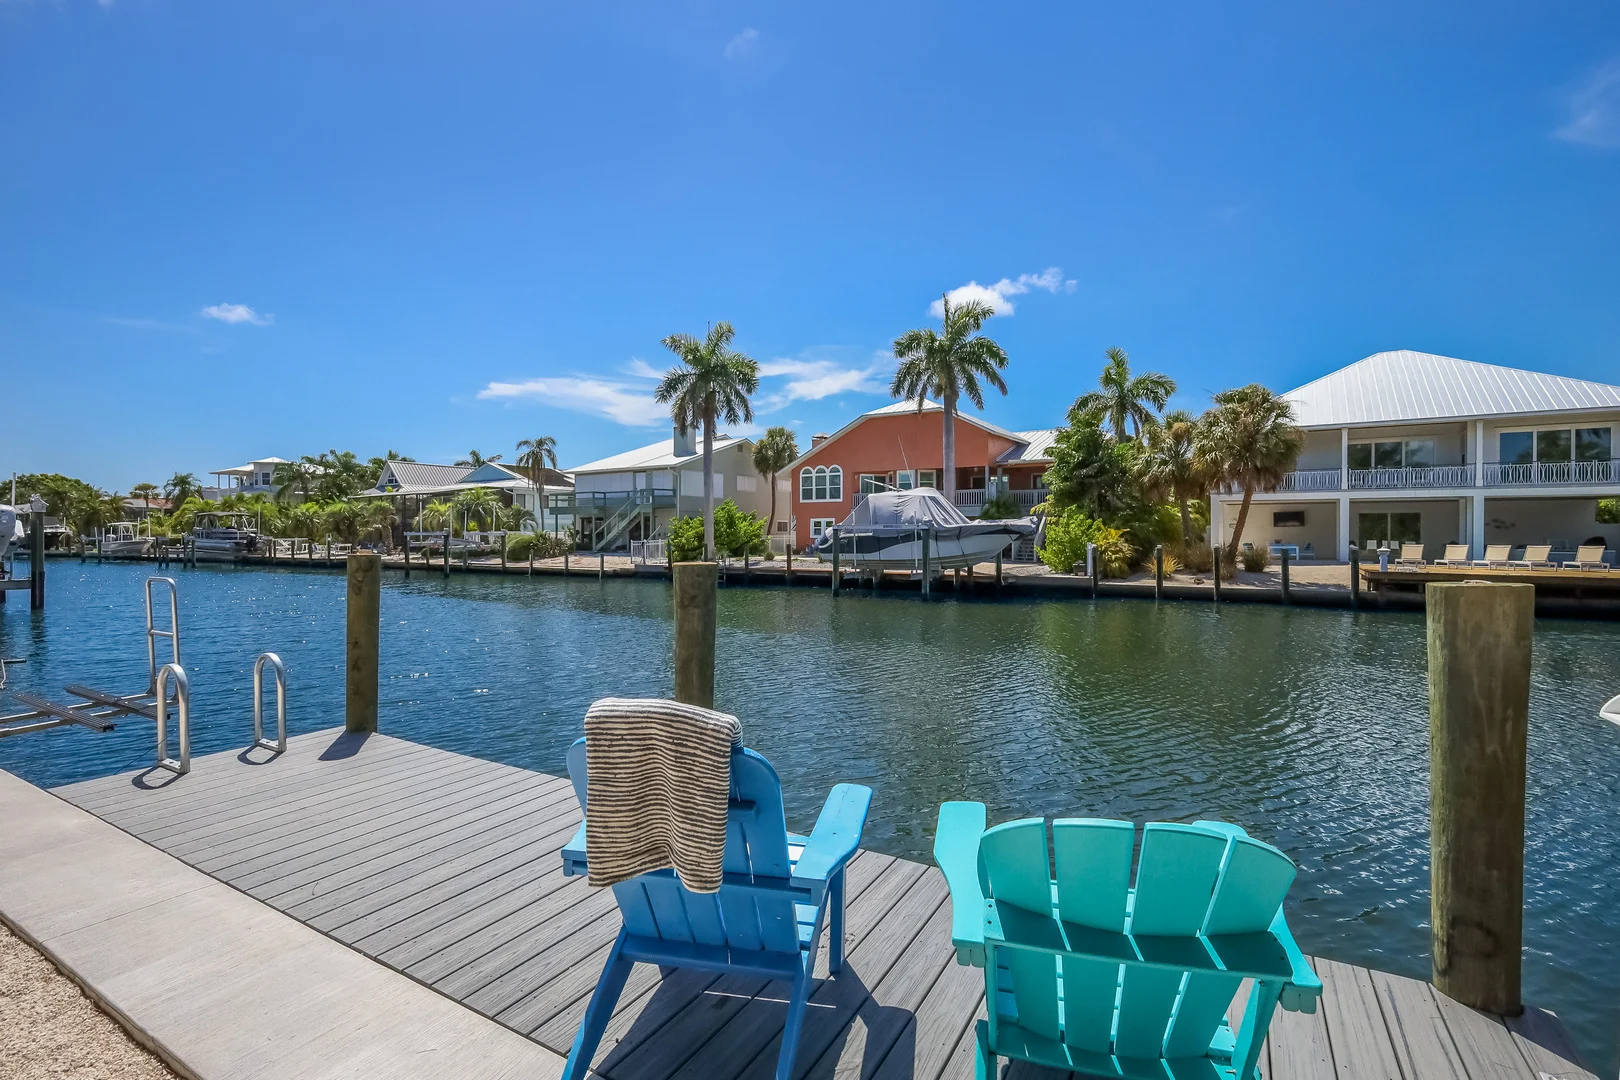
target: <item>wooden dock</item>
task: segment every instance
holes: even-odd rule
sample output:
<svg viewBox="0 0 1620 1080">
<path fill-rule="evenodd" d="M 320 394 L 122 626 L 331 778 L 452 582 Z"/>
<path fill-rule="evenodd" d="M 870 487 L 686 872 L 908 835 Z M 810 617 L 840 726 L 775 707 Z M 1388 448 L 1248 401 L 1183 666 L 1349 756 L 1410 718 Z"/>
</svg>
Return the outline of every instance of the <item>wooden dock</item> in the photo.
<svg viewBox="0 0 1620 1080">
<path fill-rule="evenodd" d="M 294 737 L 280 758 L 262 750 L 195 757 L 191 774 L 127 773 L 53 789 L 61 798 L 564 1056 L 619 925 L 611 893 L 562 876 L 559 850 L 580 822 L 577 803 L 567 780 L 378 735 L 350 737 L 335 729 Z M 799 1077 L 965 1080 L 972 1075 L 972 1022 L 983 1010 L 982 973 L 956 965 L 949 941 L 950 910 L 943 877 L 934 867 L 863 850 L 848 867 L 847 968 L 825 979 L 825 948 L 798 1059 Z M 1318 958 L 1325 993 L 1314 1015 L 1278 1012 L 1261 1065 L 1267 1080 L 1482 1080 L 1486 1077 L 1561 1080 L 1589 1077 L 1556 1017 L 1536 1009 L 1506 1023 L 1455 1004 L 1421 982 Z M 660 971 L 638 964 L 601 1046 L 594 1072 L 608 1080 L 770 1078 L 786 1006 L 784 985 L 730 975 Z M 1008 1076 L 1030 1077 L 1041 1071 L 1014 1065 Z"/>
</svg>

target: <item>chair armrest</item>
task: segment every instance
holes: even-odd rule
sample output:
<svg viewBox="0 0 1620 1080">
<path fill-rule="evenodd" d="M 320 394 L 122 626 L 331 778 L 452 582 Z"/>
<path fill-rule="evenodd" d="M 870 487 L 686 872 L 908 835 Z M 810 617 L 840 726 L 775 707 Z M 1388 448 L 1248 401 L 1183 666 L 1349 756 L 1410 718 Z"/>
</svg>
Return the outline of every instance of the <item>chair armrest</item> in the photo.
<svg viewBox="0 0 1620 1080">
<path fill-rule="evenodd" d="M 582 821 L 572 838 L 563 847 L 561 851 L 564 875 L 569 876 L 584 875 L 587 871 L 586 824 Z"/>
<path fill-rule="evenodd" d="M 1283 947 L 1293 969 L 1293 974 L 1281 994 L 1280 1004 L 1288 1011 L 1314 1013 L 1322 990 L 1322 985 L 1319 978 L 1304 957 L 1297 945 L 1286 922 L 1282 909 L 1280 907 L 1269 929 Z"/>
<path fill-rule="evenodd" d="M 819 903 L 827 881 L 840 870 L 855 853 L 858 848 L 872 797 L 871 789 L 862 785 L 838 784 L 830 791 L 815 825 L 793 870 L 791 880 L 793 885 L 812 890 L 815 903 Z"/>
<path fill-rule="evenodd" d="M 952 907 L 952 941 L 956 948 L 958 964 L 982 967 L 985 963 L 984 944 L 985 901 L 979 878 L 978 863 L 979 847 L 987 821 L 985 804 L 974 802 L 946 802 L 941 805 L 934 846 L 934 856 L 947 881 Z"/>
</svg>

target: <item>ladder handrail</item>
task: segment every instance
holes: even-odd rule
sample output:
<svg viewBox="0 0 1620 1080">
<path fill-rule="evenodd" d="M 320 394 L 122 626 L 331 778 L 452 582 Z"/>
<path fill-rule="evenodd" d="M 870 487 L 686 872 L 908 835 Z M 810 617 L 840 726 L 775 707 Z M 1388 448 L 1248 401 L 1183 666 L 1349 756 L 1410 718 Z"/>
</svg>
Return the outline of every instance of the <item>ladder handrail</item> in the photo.
<svg viewBox="0 0 1620 1080">
<path fill-rule="evenodd" d="M 157 715 L 157 759 L 156 766 L 182 776 L 189 772 L 189 684 L 183 668 L 177 663 L 169 663 L 158 669 L 155 687 Z M 177 710 L 177 732 L 180 758 L 172 759 L 167 756 L 168 681 L 172 677 L 174 681 Z"/>
<path fill-rule="evenodd" d="M 254 707 L 253 711 L 254 733 L 253 748 L 262 748 L 281 753 L 286 752 L 287 742 L 286 693 L 286 677 L 284 664 L 278 655 L 272 652 L 263 652 L 256 658 L 253 673 Z M 275 674 L 277 705 L 277 739 L 273 742 L 265 738 L 263 732 L 263 669 L 266 663 L 270 664 Z"/>
<path fill-rule="evenodd" d="M 178 618 L 177 584 L 173 578 L 157 576 L 147 577 L 145 584 L 146 608 L 146 635 L 149 665 L 149 676 L 148 693 L 157 693 L 158 669 L 155 647 L 155 638 L 166 637 L 170 639 L 172 647 L 171 665 L 180 666 L 180 640 Z M 155 629 L 152 590 L 153 584 L 158 582 L 168 585 L 171 610 L 171 622 L 169 631 Z"/>
</svg>

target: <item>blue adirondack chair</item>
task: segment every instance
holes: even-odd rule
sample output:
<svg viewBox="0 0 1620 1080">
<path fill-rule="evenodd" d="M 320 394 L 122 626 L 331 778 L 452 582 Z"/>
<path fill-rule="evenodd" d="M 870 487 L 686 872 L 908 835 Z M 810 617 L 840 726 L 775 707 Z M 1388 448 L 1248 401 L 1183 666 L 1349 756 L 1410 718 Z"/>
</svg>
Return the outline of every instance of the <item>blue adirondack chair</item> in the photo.
<svg viewBox="0 0 1620 1080">
<path fill-rule="evenodd" d="M 1284 854 L 1226 823 L 1149 824 L 1144 828 L 1134 888 L 1131 879 L 1135 827 L 1127 820 L 1059 819 L 1048 825 L 1038 817 L 987 828 L 984 804 L 952 801 L 941 806 L 934 852 L 949 886 L 958 963 L 984 968 L 988 1019 L 977 1022 L 978 1080 L 995 1078 L 998 1055 L 1090 1075 L 1256 1080 L 1258 1059 L 1276 1006 L 1313 1013 L 1322 987 L 1293 940 L 1280 907 L 1297 869 Z M 1242 1026 L 1234 1034 L 1225 1013 L 1245 979 L 1252 981 Z"/>
<path fill-rule="evenodd" d="M 583 1019 L 564 1072 L 565 1080 L 584 1078 L 634 962 L 739 973 L 789 981 L 792 987 L 776 1075 L 779 1080 L 790 1080 L 802 1026 L 820 933 L 830 913 L 829 969 L 836 974 L 842 966 L 844 929 L 844 867 L 858 848 L 871 799 L 869 787 L 840 783 L 831 790 L 809 838 L 787 833 L 780 781 L 772 765 L 755 751 L 740 747 L 731 758 L 731 785 L 722 887 L 717 894 L 696 894 L 685 889 L 671 870 L 656 871 L 613 886 L 623 923 Z M 580 738 L 568 753 L 568 771 L 583 811 L 588 815 L 585 740 Z M 585 874 L 588 866 L 584 823 L 562 852 L 565 875 Z"/>
</svg>

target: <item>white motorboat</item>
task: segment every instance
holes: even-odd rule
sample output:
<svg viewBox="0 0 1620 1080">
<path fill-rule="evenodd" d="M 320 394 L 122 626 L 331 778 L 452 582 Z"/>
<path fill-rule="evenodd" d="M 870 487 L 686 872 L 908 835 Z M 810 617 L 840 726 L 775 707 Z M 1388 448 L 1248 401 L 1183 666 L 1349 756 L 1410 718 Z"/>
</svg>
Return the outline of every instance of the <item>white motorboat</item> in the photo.
<svg viewBox="0 0 1620 1080">
<path fill-rule="evenodd" d="M 152 543 L 152 537 L 148 535 L 141 535 L 139 522 L 115 522 L 106 527 L 99 541 L 99 552 L 102 557 L 136 557 L 146 554 Z"/>
<path fill-rule="evenodd" d="M 258 518 L 252 513 L 221 511 L 197 513 L 191 534 L 194 556 L 197 561 L 235 561 L 258 550 L 260 537 L 256 524 Z"/>
<path fill-rule="evenodd" d="M 1606 702 L 1600 710 L 1599 717 L 1620 726 L 1620 695 L 1617 695 Z"/>
<path fill-rule="evenodd" d="M 23 512 L 11 506 L 0 504 L 0 564 L 8 564 L 12 556 L 23 547 L 25 536 L 23 521 Z"/>
<path fill-rule="evenodd" d="M 812 547 L 819 561 L 832 561 L 835 544 L 841 567 L 881 569 L 922 569 L 926 539 L 929 568 L 944 570 L 962 568 L 993 560 L 1012 544 L 1029 538 L 1039 544 L 1045 520 L 1039 516 L 1002 520 L 971 520 L 934 488 L 919 488 L 910 490 L 877 492 L 867 496 L 836 528 L 826 531 Z"/>
</svg>

